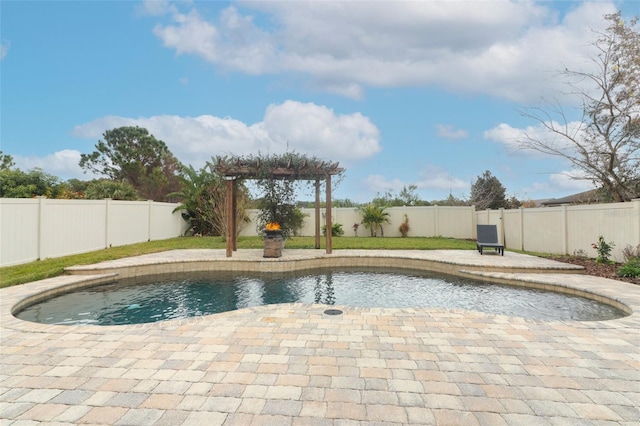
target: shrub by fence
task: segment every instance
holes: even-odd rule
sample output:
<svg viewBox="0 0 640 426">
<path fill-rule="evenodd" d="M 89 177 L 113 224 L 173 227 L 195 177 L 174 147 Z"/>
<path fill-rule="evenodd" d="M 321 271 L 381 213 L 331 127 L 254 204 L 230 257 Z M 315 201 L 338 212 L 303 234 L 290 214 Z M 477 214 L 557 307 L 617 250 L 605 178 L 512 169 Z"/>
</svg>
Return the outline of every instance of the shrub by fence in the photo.
<svg viewBox="0 0 640 426">
<path fill-rule="evenodd" d="M 0 266 L 19 264 L 41 259 L 57 257 L 147 241 L 171 238 L 182 235 L 186 228 L 186 223 L 179 213 L 172 213 L 177 204 L 148 201 L 84 200 L 66 200 L 41 198 L 31 199 L 13 199 L 1 198 L 0 203 Z"/>
</svg>

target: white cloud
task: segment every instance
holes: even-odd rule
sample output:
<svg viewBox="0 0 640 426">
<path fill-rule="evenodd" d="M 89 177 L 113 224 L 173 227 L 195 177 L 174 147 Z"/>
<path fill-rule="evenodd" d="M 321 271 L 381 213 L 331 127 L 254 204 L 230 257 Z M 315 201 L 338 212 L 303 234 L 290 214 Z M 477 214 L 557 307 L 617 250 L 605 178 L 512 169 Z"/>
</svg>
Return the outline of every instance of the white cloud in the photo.
<svg viewBox="0 0 640 426">
<path fill-rule="evenodd" d="M 97 177 L 91 173 L 85 174 L 79 165 L 81 153 L 76 150 L 65 149 L 43 157 L 27 156 L 13 156 L 17 168 L 26 171 L 36 168 L 40 168 L 53 175 L 65 179 L 76 178 L 84 180 L 90 179 Z"/>
<path fill-rule="evenodd" d="M 466 190 L 470 188 L 470 184 L 460 179 L 453 176 L 445 170 L 435 165 L 429 165 L 420 171 L 418 180 L 411 182 L 406 182 L 397 178 L 389 179 L 382 175 L 374 174 L 367 177 L 364 181 L 366 187 L 373 192 L 379 193 L 383 193 L 389 190 L 396 192 L 400 191 L 404 186 L 415 185 L 419 190 L 442 191 L 455 191 Z"/>
<path fill-rule="evenodd" d="M 9 50 L 10 44 L 9 42 L 3 41 L 1 42 L 0 43 L 0 60 L 3 60 L 7 55 Z"/>
<path fill-rule="evenodd" d="M 358 99 L 362 98 L 365 86 L 384 87 L 438 86 L 461 92 L 487 94 L 518 101 L 535 99 L 553 89 L 550 72 L 567 66 L 585 65 L 584 56 L 590 52 L 589 42 L 595 37 L 590 28 L 602 27 L 604 14 L 616 11 L 614 2 L 580 2 L 559 21 L 555 12 L 545 3 L 504 1 L 482 2 L 333 2 L 243 2 L 225 9 L 215 19 L 204 16 L 192 5 L 188 13 L 173 12 L 171 22 L 156 24 L 154 34 L 168 47 L 180 54 L 196 54 L 221 69 L 252 74 L 296 74 L 308 77 L 312 87 Z"/>
<path fill-rule="evenodd" d="M 389 180 L 385 177 L 381 175 L 376 174 L 374 175 L 370 175 L 365 178 L 364 181 L 365 186 L 371 191 L 375 193 L 384 193 L 389 190 L 396 192 L 402 189 L 402 188 L 408 184 L 399 179 L 395 179 Z"/>
<path fill-rule="evenodd" d="M 455 177 L 445 170 L 438 166 L 434 165 L 428 165 L 419 172 L 420 176 L 420 180 L 415 183 L 419 188 L 434 190 L 449 190 L 447 191 L 460 190 L 470 188 L 470 184 L 461 179 Z"/>
<path fill-rule="evenodd" d="M 456 129 L 451 125 L 447 125 L 439 124 L 436 126 L 437 130 L 437 136 L 447 139 L 455 140 L 467 138 L 469 133 L 463 129 Z"/>
<path fill-rule="evenodd" d="M 137 13 L 143 16 L 160 16 L 165 15 L 169 13 L 177 13 L 176 7 L 167 0 L 144 0 L 136 7 Z"/>
<path fill-rule="evenodd" d="M 582 172 L 575 170 L 567 170 L 550 174 L 547 182 L 536 182 L 529 186 L 523 188 L 523 194 L 529 194 L 529 198 L 538 199 L 549 198 L 558 198 L 590 190 L 596 188 L 590 180 L 583 180 L 579 178 L 583 176 Z"/>
<path fill-rule="evenodd" d="M 269 105 L 261 122 L 249 125 L 230 117 L 222 118 L 206 115 L 197 117 L 159 116 L 134 118 L 108 116 L 75 127 L 73 134 L 78 137 L 98 140 L 106 130 L 123 126 L 139 126 L 145 128 L 158 139 L 163 140 L 178 159 L 185 163 L 200 167 L 213 156 L 226 154 L 243 155 L 259 153 L 280 153 L 291 150 L 337 161 L 353 161 L 370 157 L 381 150 L 379 130 L 367 117 L 359 113 L 341 115 L 326 107 L 310 103 L 287 101 L 281 104 Z"/>
<path fill-rule="evenodd" d="M 570 141 L 550 131 L 541 124 L 534 126 L 528 126 L 524 128 L 516 128 L 506 123 L 502 123 L 497 126 L 483 133 L 484 138 L 490 140 L 503 144 L 511 151 L 521 150 L 525 155 L 537 157 L 550 155 L 535 150 L 522 148 L 522 144 L 528 138 L 532 138 L 555 148 L 568 154 L 573 147 Z M 573 121 L 565 125 L 555 122 L 549 122 L 549 125 L 559 129 L 565 129 L 568 134 L 574 135 L 578 141 L 583 123 L 578 121 Z"/>
</svg>

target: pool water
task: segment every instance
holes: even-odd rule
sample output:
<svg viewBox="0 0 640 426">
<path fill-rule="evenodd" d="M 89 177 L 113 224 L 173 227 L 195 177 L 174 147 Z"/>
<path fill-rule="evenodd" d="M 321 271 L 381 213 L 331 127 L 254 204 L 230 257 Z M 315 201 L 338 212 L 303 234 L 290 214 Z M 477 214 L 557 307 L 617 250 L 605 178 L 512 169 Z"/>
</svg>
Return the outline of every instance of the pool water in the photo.
<svg viewBox="0 0 640 426">
<path fill-rule="evenodd" d="M 358 269 L 340 271 L 318 270 L 293 273 L 252 273 L 222 272 L 156 276 L 122 280 L 61 295 L 28 307 L 15 315 L 23 320 L 51 324 L 85 324 L 108 325 L 135 324 L 194 317 L 262 305 L 299 302 L 360 307 L 403 308 L 437 308 L 462 309 L 542 320 L 604 320 L 624 317 L 625 313 L 611 306 L 584 298 L 570 295 L 524 288 L 489 284 L 463 278 L 422 271 Z"/>
</svg>

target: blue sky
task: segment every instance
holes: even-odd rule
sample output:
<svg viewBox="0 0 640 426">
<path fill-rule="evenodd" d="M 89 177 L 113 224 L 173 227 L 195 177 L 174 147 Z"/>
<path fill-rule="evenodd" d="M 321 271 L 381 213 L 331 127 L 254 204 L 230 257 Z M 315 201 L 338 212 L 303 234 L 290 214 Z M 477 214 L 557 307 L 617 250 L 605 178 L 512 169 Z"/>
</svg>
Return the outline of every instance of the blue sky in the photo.
<svg viewBox="0 0 640 426">
<path fill-rule="evenodd" d="M 640 15 L 640 2 L 468 1 L 243 2 L 153 1 L 1 1 L 0 68 L 0 150 L 13 156 L 17 166 L 26 171 L 37 166 L 58 177 L 89 179 L 78 166 L 80 154 L 91 152 L 105 130 L 126 125 L 140 125 L 165 142 L 182 163 L 200 167 L 214 155 L 284 152 L 288 149 L 340 162 L 347 172 L 333 196 L 362 202 L 388 190 L 399 191 L 404 185 L 415 184 L 422 199 L 469 198 L 471 184 L 487 169 L 503 183 L 509 194 L 524 200 L 560 197 L 591 188 L 591 183 L 569 178 L 575 172 L 567 162 L 516 148 L 523 131 L 535 129 L 536 123 L 523 117 L 519 110 L 556 97 L 565 107 L 570 121 L 579 119 L 571 99 L 562 96 L 554 71 L 564 68 L 590 70 L 594 29 L 604 28 L 604 15 L 620 9 L 625 17 Z"/>
</svg>

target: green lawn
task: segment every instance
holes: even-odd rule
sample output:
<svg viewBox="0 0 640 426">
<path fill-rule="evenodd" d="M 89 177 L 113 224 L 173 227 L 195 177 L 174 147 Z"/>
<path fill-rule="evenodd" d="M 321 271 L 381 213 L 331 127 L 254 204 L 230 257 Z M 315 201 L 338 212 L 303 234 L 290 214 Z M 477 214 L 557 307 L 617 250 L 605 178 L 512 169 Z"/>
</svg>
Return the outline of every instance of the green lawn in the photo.
<svg viewBox="0 0 640 426">
<path fill-rule="evenodd" d="M 66 267 L 76 265 L 90 264 L 103 261 L 169 250 L 194 248 L 225 249 L 225 242 L 219 237 L 180 237 L 166 240 L 149 242 L 113 248 L 82 254 L 38 261 L 20 265 L 0 268 L 0 288 L 24 283 L 61 275 Z M 333 250 L 348 249 L 367 249 L 388 250 L 411 249 L 421 250 L 440 249 L 475 249 L 475 241 L 436 237 L 430 238 L 418 237 L 396 238 L 345 237 L 333 237 Z M 285 248 L 306 249 L 314 248 L 314 237 L 293 237 L 285 242 Z M 254 248 L 258 249 L 263 247 L 262 237 L 238 237 L 238 249 Z M 323 236 L 321 243 L 323 249 L 325 241 Z"/>
</svg>

